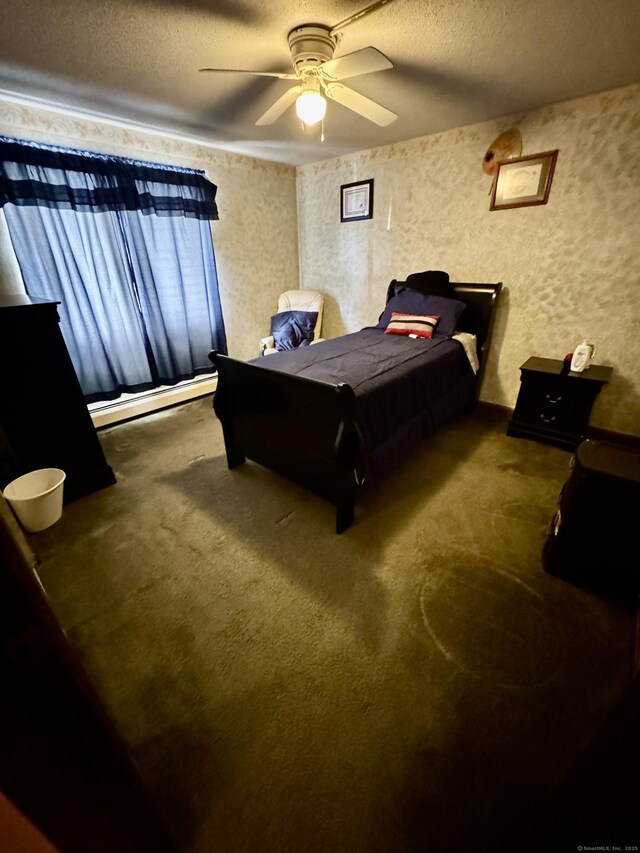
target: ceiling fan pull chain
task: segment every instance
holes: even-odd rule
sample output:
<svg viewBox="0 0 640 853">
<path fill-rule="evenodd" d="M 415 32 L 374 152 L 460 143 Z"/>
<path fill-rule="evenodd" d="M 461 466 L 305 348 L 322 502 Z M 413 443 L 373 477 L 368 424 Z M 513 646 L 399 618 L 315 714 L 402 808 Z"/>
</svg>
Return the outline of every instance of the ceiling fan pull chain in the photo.
<svg viewBox="0 0 640 853">
<path fill-rule="evenodd" d="M 322 119 L 321 122 L 321 134 L 320 139 L 321 143 L 324 143 L 325 139 L 324 132 L 324 119 Z"/>
<path fill-rule="evenodd" d="M 330 35 L 334 36 L 337 31 L 341 30 L 355 21 L 369 13 L 374 11 L 390 2 L 390 0 L 376 0 L 378 1 L 371 4 L 365 8 L 353 14 L 344 20 L 335 25 L 330 31 Z"/>
</svg>

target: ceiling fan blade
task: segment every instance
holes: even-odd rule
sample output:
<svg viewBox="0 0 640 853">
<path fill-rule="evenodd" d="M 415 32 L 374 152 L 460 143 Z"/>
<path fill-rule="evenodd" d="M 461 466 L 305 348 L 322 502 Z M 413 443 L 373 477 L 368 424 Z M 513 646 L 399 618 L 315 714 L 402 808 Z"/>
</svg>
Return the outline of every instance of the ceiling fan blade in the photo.
<svg viewBox="0 0 640 853">
<path fill-rule="evenodd" d="M 255 126 L 260 126 L 269 125 L 273 123 L 285 112 L 288 107 L 292 105 L 302 90 L 302 86 L 296 86 L 289 89 L 255 122 Z"/>
<path fill-rule="evenodd" d="M 269 72 L 239 69 L 206 68 L 200 68 L 199 72 L 233 73 L 248 74 L 260 76 L 272 77 L 282 79 L 299 79 L 296 74 L 287 73 Z"/>
<path fill-rule="evenodd" d="M 388 58 L 374 47 L 367 47 L 362 49 L 328 61 L 322 64 L 318 70 L 320 75 L 331 80 L 340 80 L 355 76 L 393 68 L 392 64 Z"/>
<path fill-rule="evenodd" d="M 326 87 L 325 91 L 327 96 L 369 120 L 381 126 L 387 126 L 397 119 L 397 115 L 374 101 L 349 88 L 339 84 L 331 84 Z"/>
</svg>

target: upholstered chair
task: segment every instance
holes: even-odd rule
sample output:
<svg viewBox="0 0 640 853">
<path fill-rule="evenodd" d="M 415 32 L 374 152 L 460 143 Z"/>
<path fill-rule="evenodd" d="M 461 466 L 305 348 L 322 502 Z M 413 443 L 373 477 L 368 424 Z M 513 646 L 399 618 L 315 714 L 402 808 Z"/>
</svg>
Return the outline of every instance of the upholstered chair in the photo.
<svg viewBox="0 0 640 853">
<path fill-rule="evenodd" d="M 271 318 L 271 326 L 272 334 L 260 339 L 260 350 L 262 355 L 269 355 L 284 349 L 291 349 L 301 345 L 314 344 L 323 340 L 321 336 L 324 298 L 322 293 L 314 290 L 288 290 L 279 295 L 277 307 L 277 313 Z"/>
</svg>

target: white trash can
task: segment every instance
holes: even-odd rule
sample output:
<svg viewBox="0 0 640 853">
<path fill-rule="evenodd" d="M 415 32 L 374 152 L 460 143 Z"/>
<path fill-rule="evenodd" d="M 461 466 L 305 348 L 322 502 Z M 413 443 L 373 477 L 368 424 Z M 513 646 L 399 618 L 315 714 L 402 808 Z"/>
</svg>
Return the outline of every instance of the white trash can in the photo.
<svg viewBox="0 0 640 853">
<path fill-rule="evenodd" d="M 49 527 L 59 520 L 62 514 L 64 481 L 66 476 L 65 472 L 56 468 L 47 468 L 33 471 L 19 477 L 8 484 L 3 491 L 3 495 L 26 531 L 35 532 L 43 530 Z"/>
</svg>

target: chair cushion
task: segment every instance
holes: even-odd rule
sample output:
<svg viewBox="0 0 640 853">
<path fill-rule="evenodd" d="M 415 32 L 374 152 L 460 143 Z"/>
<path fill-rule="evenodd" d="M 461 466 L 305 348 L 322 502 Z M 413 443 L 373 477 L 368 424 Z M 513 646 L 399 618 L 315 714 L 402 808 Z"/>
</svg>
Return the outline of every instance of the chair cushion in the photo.
<svg viewBox="0 0 640 853">
<path fill-rule="evenodd" d="M 277 313 L 271 317 L 271 334 L 274 338 L 276 351 L 283 351 L 309 345 L 314 340 L 314 332 L 318 316 L 318 312 L 292 310 Z"/>
</svg>

